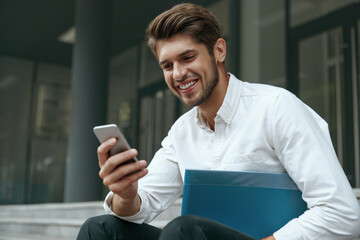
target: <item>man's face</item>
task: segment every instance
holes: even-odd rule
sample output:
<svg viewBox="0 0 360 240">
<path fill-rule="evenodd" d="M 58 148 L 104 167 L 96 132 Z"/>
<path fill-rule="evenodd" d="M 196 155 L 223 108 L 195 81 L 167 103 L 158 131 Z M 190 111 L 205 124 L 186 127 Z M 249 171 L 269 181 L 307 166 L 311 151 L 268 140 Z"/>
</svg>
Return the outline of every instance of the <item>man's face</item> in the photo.
<svg viewBox="0 0 360 240">
<path fill-rule="evenodd" d="M 195 42 L 190 36 L 178 34 L 170 38 L 158 41 L 156 45 L 156 51 L 159 63 L 163 71 L 164 77 L 167 84 L 170 89 L 181 101 L 190 106 L 198 106 L 204 103 L 210 96 L 218 82 L 219 75 L 214 57 L 211 57 L 205 45 Z"/>
</svg>

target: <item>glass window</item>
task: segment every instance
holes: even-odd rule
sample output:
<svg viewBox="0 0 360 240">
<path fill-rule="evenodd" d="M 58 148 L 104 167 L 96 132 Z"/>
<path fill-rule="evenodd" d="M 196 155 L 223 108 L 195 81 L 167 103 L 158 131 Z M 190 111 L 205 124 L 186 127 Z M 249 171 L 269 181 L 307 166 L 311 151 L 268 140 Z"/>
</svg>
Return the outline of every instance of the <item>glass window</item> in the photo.
<svg viewBox="0 0 360 240">
<path fill-rule="evenodd" d="M 166 104 L 167 106 L 165 91 L 157 91 L 154 97 L 154 101 L 155 106 L 154 111 L 154 128 L 153 147 L 154 151 L 156 151 L 160 148 L 161 144 L 161 142 L 166 135 L 165 131 L 166 113 Z"/>
<path fill-rule="evenodd" d="M 285 49 L 284 14 L 285 10 L 284 5 L 284 1 L 280 0 L 266 1 L 252 0 L 254 1 L 241 1 L 241 38 L 240 43 L 241 47 L 240 58 L 240 79 L 249 82 L 258 82 L 281 86 L 285 86 Z"/>
<path fill-rule="evenodd" d="M 153 95 L 146 96 L 141 98 L 140 119 L 139 153 L 140 157 L 149 161 L 151 160 L 157 150 L 161 147 L 161 143 L 163 139 L 167 136 L 169 130 L 176 119 L 175 112 L 177 101 L 175 96 L 167 89 L 156 91 Z"/>
<path fill-rule="evenodd" d="M 164 98 L 166 103 L 164 107 L 165 113 L 164 111 L 165 116 L 164 127 L 163 135 L 167 135 L 168 132 L 173 124 L 177 118 L 175 109 L 177 108 L 178 100 L 171 91 L 172 90 L 166 89 L 164 95 L 165 93 L 165 97 Z"/>
<path fill-rule="evenodd" d="M 67 142 L 56 141 L 48 139 L 33 138 L 31 145 L 31 164 L 30 169 L 31 171 L 29 189 L 30 193 L 29 198 L 29 203 L 63 202 L 65 171 L 65 163 L 67 148 Z"/>
<path fill-rule="evenodd" d="M 107 119 L 108 123 L 113 123 L 117 124 L 127 139 L 130 145 L 134 146 L 136 119 L 137 88 L 139 75 L 138 72 L 138 58 L 139 46 L 135 46 L 130 48 L 125 51 L 120 53 L 111 59 L 110 64 L 110 70 L 108 92 L 108 113 Z"/>
<path fill-rule="evenodd" d="M 71 100 L 70 79 L 70 68 L 57 65 L 40 63 L 38 67 L 35 92 L 35 103 L 33 116 L 34 122 L 34 130 L 31 139 L 30 166 L 29 187 L 29 192 L 28 201 L 31 203 L 56 202 L 63 202 L 65 166 L 70 123 Z"/>
<path fill-rule="evenodd" d="M 144 87 L 149 85 L 163 80 L 163 74 L 161 69 L 155 57 L 149 48 L 148 48 L 146 43 L 143 43 L 142 47 L 141 56 L 141 64 L 140 83 L 140 87 Z"/>
<path fill-rule="evenodd" d="M 27 163 L 29 135 L 29 129 L 32 85 L 33 63 L 28 61 L 0 56 L 0 204 L 13 204 L 25 202 L 25 186 L 27 179 Z"/>
<path fill-rule="evenodd" d="M 359 1 L 355 0 L 314 0 L 291 0 L 290 4 L 291 20 L 291 26 L 296 26 L 310 21 L 325 15 L 333 11 Z"/>
<path fill-rule="evenodd" d="M 329 124 L 329 128 L 333 144 L 337 152 L 340 162 L 343 162 L 343 132 L 342 132 L 344 121 L 343 117 L 344 109 L 344 101 L 343 97 L 344 85 L 344 70 L 343 72 L 344 59 L 341 48 L 342 38 L 342 28 L 337 28 L 311 37 L 300 42 L 299 54 L 299 97 L 322 117 Z"/>
<path fill-rule="evenodd" d="M 206 8 L 210 10 L 216 17 L 219 21 L 221 25 L 223 36 L 228 36 L 229 28 L 229 14 L 228 16 L 229 8 L 229 0 L 220 0 L 222 1 L 218 1 L 211 5 L 207 7 Z"/>
<path fill-rule="evenodd" d="M 146 96 L 141 98 L 140 109 L 140 116 L 139 137 L 139 156 L 141 159 L 145 159 L 149 162 L 150 162 L 153 156 L 154 151 L 152 147 L 153 139 L 154 124 L 153 120 L 154 104 L 154 100 L 151 96 Z"/>
</svg>

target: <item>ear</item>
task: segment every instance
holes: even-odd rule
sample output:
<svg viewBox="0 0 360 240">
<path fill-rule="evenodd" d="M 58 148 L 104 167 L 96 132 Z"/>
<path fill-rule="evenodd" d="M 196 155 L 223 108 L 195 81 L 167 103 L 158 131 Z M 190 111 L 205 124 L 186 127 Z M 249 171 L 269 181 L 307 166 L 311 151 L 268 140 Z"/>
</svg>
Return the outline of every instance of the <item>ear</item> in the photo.
<svg viewBox="0 0 360 240">
<path fill-rule="evenodd" d="M 216 62 L 221 62 L 222 64 L 225 60 L 226 56 L 226 42 L 223 38 L 219 38 L 216 42 L 214 46 L 214 55 Z"/>
</svg>

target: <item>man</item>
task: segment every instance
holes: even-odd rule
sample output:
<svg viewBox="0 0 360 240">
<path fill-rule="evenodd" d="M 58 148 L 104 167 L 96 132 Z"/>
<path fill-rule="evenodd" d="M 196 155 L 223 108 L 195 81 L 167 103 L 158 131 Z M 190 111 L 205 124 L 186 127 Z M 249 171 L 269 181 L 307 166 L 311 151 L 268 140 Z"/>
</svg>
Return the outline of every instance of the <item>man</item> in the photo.
<svg viewBox="0 0 360 240">
<path fill-rule="evenodd" d="M 187 105 L 196 106 L 177 120 L 162 143 L 162 148 L 157 152 L 148 168 L 145 161 L 118 166 L 138 154 L 134 149 L 109 157 L 108 152 L 115 143 L 116 139 L 110 139 L 98 148 L 98 156 L 101 169 L 99 174 L 105 184 L 111 191 L 106 198 L 104 206 L 109 215 L 89 219 L 83 226 L 79 234 L 78 239 L 252 239 L 234 230 L 204 218 L 192 216 L 179 217 L 161 230 L 143 223 L 149 222 L 181 196 L 185 169 L 216 169 L 242 171 L 287 172 L 301 190 L 309 208 L 304 214 L 288 223 L 266 239 L 288 240 L 293 239 L 350 239 L 360 234 L 360 211 L 357 201 L 337 159 L 332 146 L 326 123 L 314 112 L 293 95 L 284 89 L 258 84 L 251 84 L 240 81 L 226 71 L 224 65 L 226 54 L 226 41 L 222 39 L 219 23 L 212 14 L 202 7 L 191 4 L 180 4 L 161 14 L 151 22 L 147 30 L 148 44 L 156 57 L 163 72 L 165 80 L 171 91 Z"/>
</svg>

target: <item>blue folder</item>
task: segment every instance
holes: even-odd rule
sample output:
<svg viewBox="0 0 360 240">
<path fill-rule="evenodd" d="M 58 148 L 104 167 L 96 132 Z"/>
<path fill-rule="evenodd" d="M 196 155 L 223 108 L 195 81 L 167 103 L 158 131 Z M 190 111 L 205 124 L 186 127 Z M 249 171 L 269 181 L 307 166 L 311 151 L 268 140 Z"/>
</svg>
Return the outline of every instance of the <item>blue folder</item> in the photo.
<svg viewBox="0 0 360 240">
<path fill-rule="evenodd" d="M 185 172 L 182 208 L 181 215 L 196 215 L 206 217 L 221 223 L 257 239 L 271 235 L 292 219 L 296 218 L 306 211 L 307 207 L 306 203 L 302 198 L 302 193 L 287 173 L 234 172 L 230 171 L 187 170 Z"/>
</svg>

